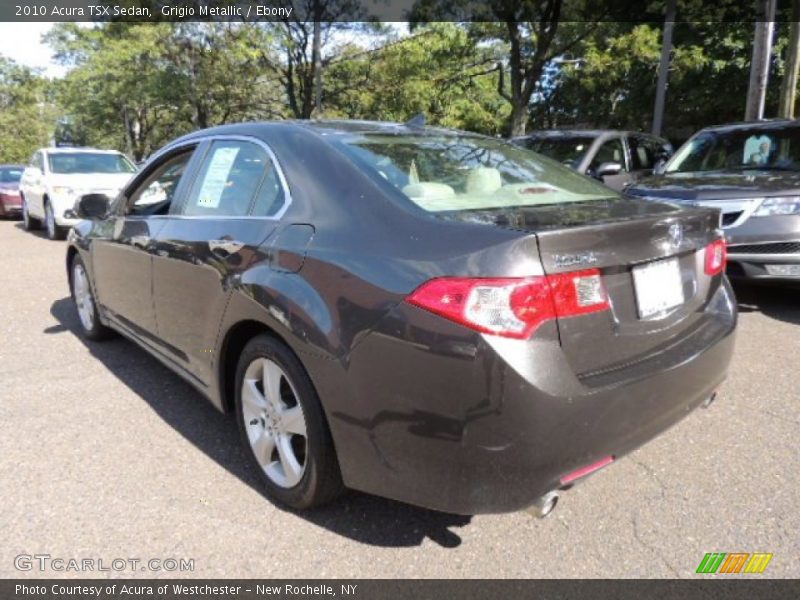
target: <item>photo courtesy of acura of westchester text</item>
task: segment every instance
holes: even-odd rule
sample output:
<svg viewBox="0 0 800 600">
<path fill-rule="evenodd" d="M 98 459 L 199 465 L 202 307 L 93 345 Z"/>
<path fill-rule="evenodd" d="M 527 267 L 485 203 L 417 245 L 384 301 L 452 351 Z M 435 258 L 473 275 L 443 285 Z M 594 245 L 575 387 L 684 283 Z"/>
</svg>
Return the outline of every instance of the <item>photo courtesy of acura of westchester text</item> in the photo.
<svg viewBox="0 0 800 600">
<path fill-rule="evenodd" d="M 451 0 L 123 1 L 70 1 L 0 6 L 0 463 L 0 598 L 343 596 L 377 598 L 441 595 L 520 596 L 537 589 L 578 597 L 647 595 L 636 580 L 649 579 L 663 597 L 788 597 L 800 576 L 800 242 L 800 0 L 695 1 L 691 0 Z"/>
</svg>

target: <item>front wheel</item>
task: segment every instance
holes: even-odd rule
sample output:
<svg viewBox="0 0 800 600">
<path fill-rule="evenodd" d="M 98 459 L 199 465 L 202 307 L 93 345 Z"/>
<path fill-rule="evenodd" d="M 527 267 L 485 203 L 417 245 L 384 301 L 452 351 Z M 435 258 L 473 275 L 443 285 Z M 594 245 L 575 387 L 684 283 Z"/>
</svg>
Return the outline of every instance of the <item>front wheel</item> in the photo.
<svg viewBox="0 0 800 600">
<path fill-rule="evenodd" d="M 242 441 L 270 496 L 293 509 L 307 509 L 322 505 L 336 498 L 343 489 L 339 467 L 329 430 L 317 395 L 310 379 L 298 359 L 286 345 L 272 336 L 259 335 L 248 343 L 239 360 L 236 376 L 236 410 Z"/>
<path fill-rule="evenodd" d="M 71 264 L 71 289 L 73 300 L 75 304 L 84 335 L 89 339 L 97 341 L 103 340 L 113 336 L 113 332 L 100 321 L 89 278 L 82 260 L 80 256 L 76 254 Z"/>
<path fill-rule="evenodd" d="M 56 241 L 65 239 L 66 235 L 66 231 L 56 223 L 54 211 L 49 201 L 45 205 L 45 220 L 47 233 L 49 240 L 56 240 Z"/>
</svg>

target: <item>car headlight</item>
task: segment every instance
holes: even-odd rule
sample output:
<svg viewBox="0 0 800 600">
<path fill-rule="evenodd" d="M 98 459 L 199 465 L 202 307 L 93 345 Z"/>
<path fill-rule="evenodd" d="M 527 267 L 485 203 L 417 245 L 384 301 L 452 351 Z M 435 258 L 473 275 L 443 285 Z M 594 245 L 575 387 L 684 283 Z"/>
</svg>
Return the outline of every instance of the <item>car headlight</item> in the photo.
<svg viewBox="0 0 800 600">
<path fill-rule="evenodd" d="M 67 197 L 67 198 L 76 196 L 78 192 L 76 189 L 68 186 L 54 186 L 52 189 L 53 195 L 58 196 Z"/>
<path fill-rule="evenodd" d="M 785 215 L 800 214 L 800 196 L 789 197 L 766 198 L 759 207 L 753 214 L 753 216 L 764 216 Z"/>
</svg>

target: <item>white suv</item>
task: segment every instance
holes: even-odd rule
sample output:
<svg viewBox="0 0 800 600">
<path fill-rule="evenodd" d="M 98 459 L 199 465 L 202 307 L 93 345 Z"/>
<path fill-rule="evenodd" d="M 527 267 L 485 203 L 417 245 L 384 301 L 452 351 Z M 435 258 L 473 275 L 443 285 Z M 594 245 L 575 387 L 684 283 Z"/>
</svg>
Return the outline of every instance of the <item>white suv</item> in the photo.
<svg viewBox="0 0 800 600">
<path fill-rule="evenodd" d="M 50 239 L 64 239 L 67 229 L 79 221 L 71 212 L 76 202 L 82 195 L 90 193 L 102 193 L 113 199 L 136 170 L 132 162 L 121 152 L 89 148 L 54 147 L 37 150 L 23 173 L 20 184 L 24 227 L 28 230 L 38 229 L 43 221 Z"/>
</svg>

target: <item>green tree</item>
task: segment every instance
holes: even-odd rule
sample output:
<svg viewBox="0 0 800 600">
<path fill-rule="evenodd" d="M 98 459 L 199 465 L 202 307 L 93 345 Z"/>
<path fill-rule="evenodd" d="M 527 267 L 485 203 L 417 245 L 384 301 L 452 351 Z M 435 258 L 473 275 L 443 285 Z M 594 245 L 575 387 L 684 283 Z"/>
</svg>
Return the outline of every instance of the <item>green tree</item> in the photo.
<svg viewBox="0 0 800 600">
<path fill-rule="evenodd" d="M 7 163 L 27 162 L 36 148 L 47 145 L 55 126 L 55 114 L 49 92 L 49 81 L 33 70 L 17 64 L 13 61 L 0 55 L 0 130 L 3 134 L 3 139 L 0 145 L 0 162 Z"/>
</svg>

